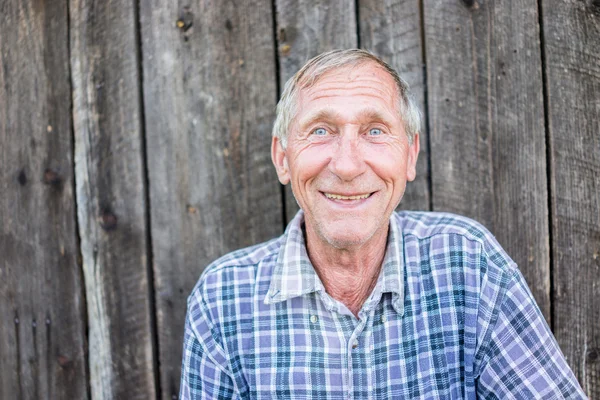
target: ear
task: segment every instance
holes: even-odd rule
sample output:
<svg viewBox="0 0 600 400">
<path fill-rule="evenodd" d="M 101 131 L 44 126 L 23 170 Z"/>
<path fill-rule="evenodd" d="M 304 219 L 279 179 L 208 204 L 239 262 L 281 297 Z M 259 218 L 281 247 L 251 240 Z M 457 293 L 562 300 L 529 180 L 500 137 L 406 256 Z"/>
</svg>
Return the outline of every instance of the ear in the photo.
<svg viewBox="0 0 600 400">
<path fill-rule="evenodd" d="M 408 181 L 413 181 L 416 176 L 416 165 L 420 148 L 419 137 L 419 133 L 415 133 L 413 140 L 413 143 L 409 146 L 408 153 L 407 168 L 406 172 Z"/>
<path fill-rule="evenodd" d="M 288 184 L 290 181 L 290 177 L 289 168 L 288 164 L 286 151 L 283 147 L 281 142 L 278 137 L 273 137 L 272 142 L 271 151 L 272 161 L 275 167 L 280 183 L 284 185 Z"/>
</svg>

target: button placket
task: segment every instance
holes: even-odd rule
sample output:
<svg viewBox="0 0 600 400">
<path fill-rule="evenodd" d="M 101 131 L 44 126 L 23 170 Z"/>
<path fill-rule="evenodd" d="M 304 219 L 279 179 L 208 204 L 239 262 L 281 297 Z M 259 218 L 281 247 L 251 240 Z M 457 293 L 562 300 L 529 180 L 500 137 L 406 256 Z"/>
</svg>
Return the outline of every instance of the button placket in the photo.
<svg viewBox="0 0 600 400">
<path fill-rule="evenodd" d="M 368 315 L 362 314 L 358 324 L 354 330 L 348 342 L 347 352 L 348 356 L 348 393 L 347 398 L 349 399 L 353 398 L 354 382 L 353 370 L 352 365 L 352 350 L 357 349 L 360 344 L 358 339 L 363 333 L 368 321 L 372 321 L 373 316 L 371 311 Z"/>
</svg>

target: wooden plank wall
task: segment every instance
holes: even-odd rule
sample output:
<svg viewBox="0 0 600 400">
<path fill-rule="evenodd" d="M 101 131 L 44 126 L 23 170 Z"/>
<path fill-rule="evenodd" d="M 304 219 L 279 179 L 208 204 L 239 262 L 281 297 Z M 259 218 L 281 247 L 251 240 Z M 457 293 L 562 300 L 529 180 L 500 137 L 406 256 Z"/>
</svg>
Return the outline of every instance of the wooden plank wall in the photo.
<svg viewBox="0 0 600 400">
<path fill-rule="evenodd" d="M 0 2 L 0 399 L 86 399 L 88 388 L 85 301 L 76 222 L 71 105 L 72 90 L 69 69 L 69 30 L 67 1 L 46 2 L 12 0 Z"/>
<path fill-rule="evenodd" d="M 590 399 L 600 399 L 600 27 L 600 2 L 565 2 L 553 0 L 544 0 L 542 6 L 547 112 L 547 129 L 549 137 L 549 155 L 552 244 L 553 308 L 552 318 L 555 335 L 572 368 Z"/>
<path fill-rule="evenodd" d="M 141 23 L 144 81 L 144 93 L 154 268 L 160 374 L 160 385 L 163 399 L 177 398 L 180 374 L 183 326 L 186 309 L 186 299 L 204 267 L 221 255 L 238 248 L 261 242 L 282 233 L 282 209 L 280 189 L 270 159 L 270 133 L 277 99 L 275 57 L 271 8 L 271 3 L 264 0 L 253 0 L 235 3 L 193 2 L 190 6 L 179 7 L 173 2 L 141 3 Z"/>
<path fill-rule="evenodd" d="M 70 22 L 71 76 L 72 82 L 76 195 L 85 291 L 87 302 L 90 385 L 92 399 L 148 399 L 156 396 L 153 344 L 153 299 L 150 287 L 150 269 L 146 193 L 142 111 L 140 91 L 141 79 L 138 56 L 136 12 L 133 2 L 113 1 L 71 0 L 69 6 Z"/>
<path fill-rule="evenodd" d="M 290 190 L 280 188 L 270 161 L 270 134 L 276 102 L 286 80 L 310 57 L 333 48 L 363 47 L 389 61 L 409 83 L 424 114 L 417 180 L 409 185 L 400 208 L 457 212 L 484 222 L 518 263 L 576 375 L 590 398 L 600 398 L 600 49 L 600 7 L 597 1 L 552 0 L 497 2 L 478 0 L 343 0 L 262 0 L 215 2 L 195 0 L 189 2 L 64 0 L 60 1 L 0 0 L 0 398 L 177 399 L 186 298 L 205 266 L 224 253 L 277 236 L 298 209 Z"/>
</svg>

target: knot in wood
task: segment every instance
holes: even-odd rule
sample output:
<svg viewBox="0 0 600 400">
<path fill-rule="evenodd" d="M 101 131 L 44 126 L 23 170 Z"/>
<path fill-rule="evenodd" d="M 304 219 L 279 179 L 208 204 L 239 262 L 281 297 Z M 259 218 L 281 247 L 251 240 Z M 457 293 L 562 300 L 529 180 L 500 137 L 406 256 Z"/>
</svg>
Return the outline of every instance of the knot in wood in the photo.
<svg viewBox="0 0 600 400">
<path fill-rule="evenodd" d="M 17 180 L 19 183 L 19 185 L 24 186 L 27 184 L 27 176 L 25 173 L 25 168 L 24 168 L 19 171 L 19 176 L 17 176 Z"/>
<path fill-rule="evenodd" d="M 600 0 L 591 0 L 590 7 L 591 13 L 595 15 L 593 16 L 600 16 Z"/>
<path fill-rule="evenodd" d="M 600 349 L 598 348 L 590 348 L 585 356 L 586 358 L 585 360 L 587 364 L 592 364 L 598 362 L 600 357 Z"/>
<path fill-rule="evenodd" d="M 22 186 L 26 185 L 27 181 L 27 178 L 24 167 L 19 173 L 17 179 L 20 185 Z"/>
<path fill-rule="evenodd" d="M 476 0 L 462 0 L 463 4 L 468 8 L 475 10 L 479 8 L 479 5 Z"/>
<path fill-rule="evenodd" d="M 56 186 L 60 185 L 62 181 L 62 180 L 61 176 L 54 170 L 49 168 L 44 171 L 44 175 L 43 179 L 44 183 L 49 185 Z"/>
<path fill-rule="evenodd" d="M 72 362 L 70 359 L 62 355 L 60 355 L 57 357 L 57 361 L 59 365 L 63 368 L 68 368 L 71 366 Z"/>
<path fill-rule="evenodd" d="M 116 216 L 111 212 L 107 210 L 104 210 L 101 214 L 99 219 L 100 223 L 100 226 L 106 231 L 111 231 L 116 229 L 118 220 Z"/>
</svg>

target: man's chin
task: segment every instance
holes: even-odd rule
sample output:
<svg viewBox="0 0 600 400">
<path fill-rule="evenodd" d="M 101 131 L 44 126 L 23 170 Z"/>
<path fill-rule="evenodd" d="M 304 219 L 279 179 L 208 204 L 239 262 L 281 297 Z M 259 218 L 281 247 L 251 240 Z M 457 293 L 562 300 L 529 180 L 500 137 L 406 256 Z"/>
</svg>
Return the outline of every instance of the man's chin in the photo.
<svg viewBox="0 0 600 400">
<path fill-rule="evenodd" d="M 327 243 L 333 247 L 339 249 L 346 249 L 360 247 L 368 242 L 373 236 L 376 231 L 374 227 L 371 227 L 364 223 L 354 223 L 343 221 L 339 221 L 331 223 L 326 223 L 321 226 L 319 230 L 319 236 Z"/>
</svg>

